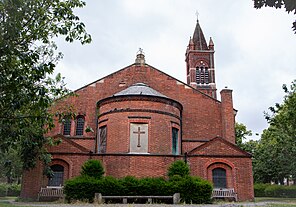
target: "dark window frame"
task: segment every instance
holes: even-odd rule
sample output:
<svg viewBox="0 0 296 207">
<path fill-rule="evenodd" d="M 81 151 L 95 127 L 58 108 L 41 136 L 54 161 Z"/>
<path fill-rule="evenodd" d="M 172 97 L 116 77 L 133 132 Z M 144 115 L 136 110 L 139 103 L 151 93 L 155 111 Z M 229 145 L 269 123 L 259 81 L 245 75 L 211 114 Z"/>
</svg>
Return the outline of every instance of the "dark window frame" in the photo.
<svg viewBox="0 0 296 207">
<path fill-rule="evenodd" d="M 223 168 L 216 168 L 212 170 L 212 176 L 214 188 L 227 188 L 227 173 L 225 169 Z"/>
<path fill-rule="evenodd" d="M 70 117 L 66 117 L 64 118 L 63 127 L 63 135 L 68 136 L 72 135 L 71 134 L 71 129 L 72 123 L 71 123 L 72 121 Z"/>
<path fill-rule="evenodd" d="M 99 141 L 98 146 L 98 152 L 101 153 L 106 153 L 107 143 L 107 125 L 102 125 L 104 126 L 100 126 L 98 132 L 99 138 L 98 143 Z"/>
<path fill-rule="evenodd" d="M 76 122 L 76 126 L 75 135 L 78 136 L 83 136 L 84 130 L 85 121 L 85 117 L 81 115 L 79 115 L 78 117 L 77 115 Z"/>
<path fill-rule="evenodd" d="M 178 155 L 179 153 L 178 147 L 179 143 L 179 130 L 178 128 L 172 127 L 172 154 L 174 155 Z"/>
<path fill-rule="evenodd" d="M 53 172 L 53 176 L 49 178 L 48 182 L 48 186 L 63 186 L 64 180 L 64 167 L 62 165 L 56 164 L 54 165 L 52 165 L 51 168 Z"/>
</svg>

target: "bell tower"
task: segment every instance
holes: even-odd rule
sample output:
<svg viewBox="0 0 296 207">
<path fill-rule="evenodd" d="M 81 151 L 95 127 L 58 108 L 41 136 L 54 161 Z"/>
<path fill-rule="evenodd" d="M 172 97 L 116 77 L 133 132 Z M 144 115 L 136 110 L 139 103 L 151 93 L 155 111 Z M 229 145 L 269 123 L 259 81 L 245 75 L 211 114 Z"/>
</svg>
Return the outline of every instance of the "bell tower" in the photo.
<svg viewBox="0 0 296 207">
<path fill-rule="evenodd" d="M 201 91 L 214 98 L 216 98 L 215 70 L 214 67 L 214 43 L 211 37 L 208 45 L 206 41 L 202 30 L 199 23 L 198 18 L 192 39 L 191 36 L 188 44 L 185 56 L 186 66 L 187 84 Z"/>
</svg>

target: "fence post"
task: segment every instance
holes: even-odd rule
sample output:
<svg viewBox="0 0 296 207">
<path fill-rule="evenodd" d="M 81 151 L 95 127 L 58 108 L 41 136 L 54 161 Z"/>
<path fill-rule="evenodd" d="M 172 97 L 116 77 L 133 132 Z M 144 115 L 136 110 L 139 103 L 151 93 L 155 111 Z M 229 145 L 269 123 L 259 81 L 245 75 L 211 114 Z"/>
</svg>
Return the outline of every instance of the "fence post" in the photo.
<svg viewBox="0 0 296 207">
<path fill-rule="evenodd" d="M 104 203 L 102 201 L 102 194 L 100 193 L 95 193 L 95 195 L 94 202 L 100 204 Z"/>
<path fill-rule="evenodd" d="M 173 196 L 173 204 L 179 204 L 180 202 L 180 193 L 175 193 Z"/>
</svg>

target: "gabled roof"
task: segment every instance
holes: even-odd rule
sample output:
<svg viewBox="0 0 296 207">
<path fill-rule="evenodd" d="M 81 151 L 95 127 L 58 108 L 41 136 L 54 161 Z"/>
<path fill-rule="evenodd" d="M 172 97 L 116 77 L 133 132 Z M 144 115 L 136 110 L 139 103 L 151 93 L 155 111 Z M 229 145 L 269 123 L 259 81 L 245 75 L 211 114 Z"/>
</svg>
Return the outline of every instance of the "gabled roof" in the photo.
<svg viewBox="0 0 296 207">
<path fill-rule="evenodd" d="M 188 151 L 188 155 L 205 156 L 212 156 L 235 157 L 249 157 L 253 156 L 249 153 L 243 150 L 236 145 L 220 137 L 217 137 L 210 140 L 210 141 L 195 148 L 189 152 Z"/>
<path fill-rule="evenodd" d="M 150 67 L 150 68 L 159 72 L 165 75 L 171 79 L 172 79 L 197 92 L 211 99 L 216 102 L 221 103 L 219 100 L 214 98 L 198 89 L 197 89 L 178 79 L 156 68 L 146 63 L 145 62 L 145 66 Z M 138 65 L 134 63 L 132 64 L 127 66 L 110 74 L 103 77 L 94 81 L 79 88 L 75 90 L 74 91 L 74 92 L 78 92 L 78 91 L 83 89 L 93 84 L 101 81 L 109 77 L 113 76 L 118 73 L 134 66 L 136 66 Z"/>
<path fill-rule="evenodd" d="M 127 88 L 113 95 L 114 96 L 118 96 L 139 95 L 154 96 L 163 97 L 167 98 L 168 97 L 155 90 L 147 85 L 143 83 L 135 83 Z"/>
<path fill-rule="evenodd" d="M 61 153 L 67 153 L 70 151 L 74 153 L 81 153 L 85 154 L 86 153 L 90 153 L 90 150 L 80 145 L 68 138 L 60 134 L 53 136 L 53 139 L 61 139 L 62 141 L 61 143 L 56 146 L 48 146 L 47 148 L 50 154 L 51 153 L 56 153 L 54 152 Z"/>
<path fill-rule="evenodd" d="M 198 19 L 196 25 L 195 30 L 193 36 L 193 41 L 195 50 L 208 50 L 207 42 L 206 42 L 203 32 L 201 28 Z"/>
</svg>

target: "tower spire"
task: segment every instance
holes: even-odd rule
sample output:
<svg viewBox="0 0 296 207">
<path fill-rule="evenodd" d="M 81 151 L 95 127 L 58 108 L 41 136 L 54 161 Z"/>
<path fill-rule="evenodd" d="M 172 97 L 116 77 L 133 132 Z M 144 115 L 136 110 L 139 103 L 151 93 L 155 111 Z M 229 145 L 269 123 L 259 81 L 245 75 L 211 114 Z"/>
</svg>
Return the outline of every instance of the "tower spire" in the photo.
<svg viewBox="0 0 296 207">
<path fill-rule="evenodd" d="M 193 36 L 193 42 L 195 45 L 195 50 L 208 50 L 207 43 L 205 39 L 204 35 L 199 23 L 198 18 L 197 21 Z"/>
<path fill-rule="evenodd" d="M 215 98 L 216 98 L 215 70 L 214 67 L 214 44 L 212 38 L 210 38 L 209 45 L 207 43 L 200 25 L 198 18 L 198 12 L 196 12 L 197 20 L 192 39 L 191 37 L 186 52 L 186 59 L 187 83 L 193 87 Z"/>
</svg>

